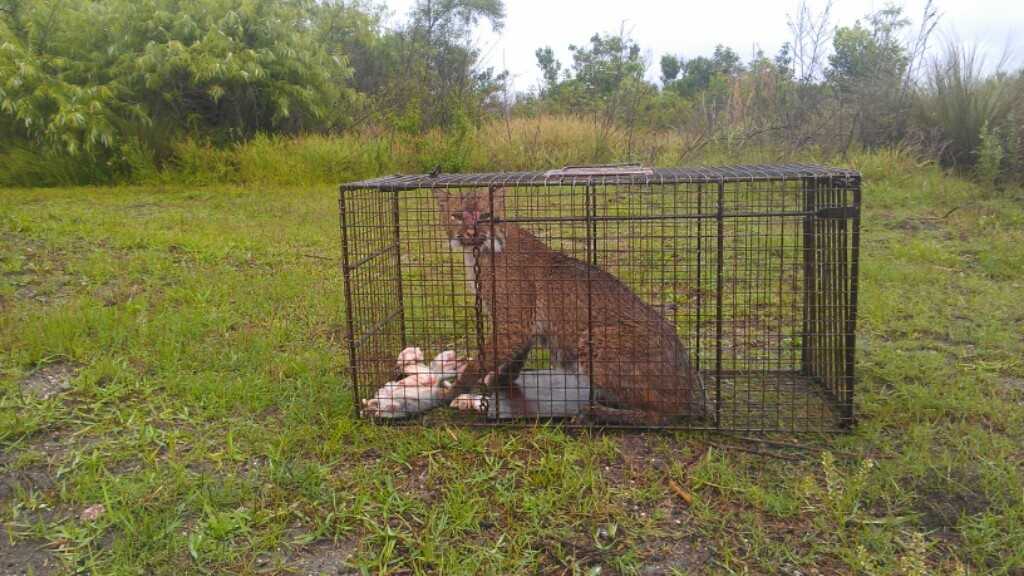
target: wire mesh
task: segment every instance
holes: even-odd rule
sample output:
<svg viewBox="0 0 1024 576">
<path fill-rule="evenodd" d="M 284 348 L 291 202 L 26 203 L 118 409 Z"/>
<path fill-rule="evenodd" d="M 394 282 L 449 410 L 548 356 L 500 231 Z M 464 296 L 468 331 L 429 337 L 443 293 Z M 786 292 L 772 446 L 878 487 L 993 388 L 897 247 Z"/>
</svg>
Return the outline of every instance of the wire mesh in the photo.
<svg viewBox="0 0 1024 576">
<path fill-rule="evenodd" d="M 712 429 L 742 431 L 827 431 L 852 424 L 859 228 L 860 178 L 856 172 L 815 166 L 790 165 L 664 170 L 633 166 L 577 167 L 533 173 L 392 176 L 343 185 L 339 199 L 350 376 L 356 413 L 383 421 L 493 425 L 520 424 L 555 418 L 569 425 Z"/>
</svg>

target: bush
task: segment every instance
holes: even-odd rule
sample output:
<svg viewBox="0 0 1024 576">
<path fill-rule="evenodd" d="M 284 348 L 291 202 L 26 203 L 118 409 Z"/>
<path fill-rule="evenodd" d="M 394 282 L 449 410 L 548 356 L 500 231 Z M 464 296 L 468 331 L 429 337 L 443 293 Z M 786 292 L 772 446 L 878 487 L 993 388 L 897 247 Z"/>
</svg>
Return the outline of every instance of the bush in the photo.
<svg viewBox="0 0 1024 576">
<path fill-rule="evenodd" d="M 976 174 L 980 182 L 990 187 L 994 187 L 999 178 L 1003 161 L 1005 157 L 1004 144 L 999 135 L 999 130 L 991 130 L 987 121 L 981 128 L 979 139 L 979 147 L 976 153 L 977 160 L 975 168 Z"/>
<path fill-rule="evenodd" d="M 56 3 L 45 0 L 10 2 L 0 15 L 0 118 L 34 147 L 75 156 L 83 153 L 115 160 L 121 147 L 137 138 L 152 149 L 162 144 L 169 126 L 177 138 L 190 134 L 223 142 L 237 141 L 261 131 L 292 132 L 343 125 L 355 93 L 347 87 L 351 71 L 343 54 L 331 52 L 308 30 L 317 15 L 316 3 L 269 0 L 155 0 L 141 3 L 134 0 L 72 0 Z"/>
<path fill-rule="evenodd" d="M 931 63 L 927 85 L 919 96 L 917 106 L 917 121 L 921 131 L 928 135 L 942 165 L 954 167 L 974 167 L 981 159 L 983 130 L 987 129 L 992 133 L 1017 134 L 1018 127 L 1009 126 L 1015 101 L 1020 99 L 1019 83 L 1005 74 L 985 75 L 984 70 L 984 59 L 978 55 L 976 48 L 949 44 L 943 56 Z M 995 139 L 987 143 L 989 158 L 985 161 L 991 163 L 995 150 Z"/>
<path fill-rule="evenodd" d="M 120 176 L 106 160 L 85 154 L 75 157 L 57 152 L 41 150 L 23 145 L 14 144 L 0 150 L 0 186 L 27 187 L 43 187 L 114 183 Z"/>
</svg>

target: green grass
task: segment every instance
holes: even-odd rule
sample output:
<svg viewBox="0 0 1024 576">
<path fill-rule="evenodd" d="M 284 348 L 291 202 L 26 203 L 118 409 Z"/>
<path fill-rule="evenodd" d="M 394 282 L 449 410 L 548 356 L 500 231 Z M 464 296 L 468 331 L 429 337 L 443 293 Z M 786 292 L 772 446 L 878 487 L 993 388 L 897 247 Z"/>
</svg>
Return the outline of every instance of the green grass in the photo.
<svg viewBox="0 0 1024 576">
<path fill-rule="evenodd" d="M 699 434 L 575 434 L 551 427 L 497 430 L 373 426 L 353 419 L 346 378 L 335 192 L 331 186 L 163 187 L 0 190 L 0 558 L 27 566 L 56 565 L 55 573 L 136 574 L 316 572 L 316 562 L 347 560 L 347 569 L 369 573 L 619 573 L 852 573 L 885 574 L 966 573 L 1020 574 L 1024 569 L 1024 250 L 1024 204 L 1020 190 L 992 196 L 965 182 L 884 154 L 853 158 L 865 175 L 857 408 L 862 420 L 852 434 L 772 438 L 805 445 L 799 449 Z M 70 389 L 41 401 L 21 390 L 34 370 L 55 365 L 74 366 Z M 97 503 L 106 508 L 98 520 L 82 520 L 79 513 Z M 694 497 L 688 506 L 668 487 L 670 478 Z M 729 448 L 736 445 L 795 458 L 786 460 Z"/>
</svg>

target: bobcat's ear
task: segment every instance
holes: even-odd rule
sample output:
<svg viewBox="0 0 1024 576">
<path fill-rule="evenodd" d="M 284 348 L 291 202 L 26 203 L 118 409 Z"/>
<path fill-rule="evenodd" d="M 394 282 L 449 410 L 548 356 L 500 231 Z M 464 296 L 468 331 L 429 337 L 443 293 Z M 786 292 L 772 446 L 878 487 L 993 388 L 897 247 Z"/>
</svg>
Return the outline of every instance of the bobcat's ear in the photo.
<svg viewBox="0 0 1024 576">
<path fill-rule="evenodd" d="M 504 214 L 505 204 L 505 189 L 500 186 L 491 186 L 489 189 L 489 194 L 494 207 L 494 211 L 498 214 Z"/>
</svg>

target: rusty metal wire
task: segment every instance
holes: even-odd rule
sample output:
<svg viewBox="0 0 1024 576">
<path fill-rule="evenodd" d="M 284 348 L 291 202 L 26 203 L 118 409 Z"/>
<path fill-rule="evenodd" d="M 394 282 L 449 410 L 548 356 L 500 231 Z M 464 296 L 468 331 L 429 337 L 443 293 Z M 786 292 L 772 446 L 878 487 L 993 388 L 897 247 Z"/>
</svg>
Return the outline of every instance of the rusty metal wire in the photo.
<svg viewBox="0 0 1024 576">
<path fill-rule="evenodd" d="M 599 185 L 621 184 L 628 185 L 706 184 L 720 182 L 747 182 L 773 180 L 798 180 L 806 178 L 859 178 L 859 174 L 851 170 L 803 164 L 787 164 L 783 165 L 749 165 L 725 167 L 662 169 L 641 168 L 630 165 L 611 165 L 591 167 L 572 166 L 541 172 L 511 172 L 423 175 L 404 175 L 398 174 L 344 184 L 343 189 L 375 188 L 382 190 L 413 190 L 423 188 L 441 188 L 474 187 L 497 185 L 504 186 L 554 186 L 590 184 Z"/>
<path fill-rule="evenodd" d="M 507 211 L 488 225 L 514 224 L 529 230 L 549 248 L 587 263 L 587 299 L 579 312 L 589 327 L 593 321 L 589 270 L 600 269 L 612 274 L 674 325 L 704 383 L 714 416 L 703 419 L 677 419 L 666 427 L 740 431 L 826 431 L 846 428 L 853 422 L 860 200 L 860 174 L 850 170 L 807 165 L 746 166 L 684 169 L 651 169 L 636 165 L 568 167 L 542 172 L 389 176 L 342 185 L 339 199 L 348 369 L 356 412 L 387 382 L 396 381 L 395 358 L 405 346 L 422 347 L 427 361 L 443 350 L 456 350 L 460 356 L 487 358 L 486 336 L 496 341 L 505 336 L 500 318 L 496 323 L 480 300 L 479 279 L 495 270 L 476 264 L 469 280 L 464 255 L 448 244 L 432 190 L 503 186 Z M 570 426 L 586 425 L 570 415 L 577 407 L 600 402 L 600 391 L 588 386 L 594 374 L 575 374 L 555 366 L 545 346 L 535 345 L 525 361 L 524 377 L 541 409 L 534 418 L 511 418 L 508 399 L 495 390 L 477 390 L 480 412 L 455 411 L 446 401 L 415 406 L 419 400 L 408 400 L 410 422 L 498 425 L 530 423 L 550 414 Z"/>
</svg>

